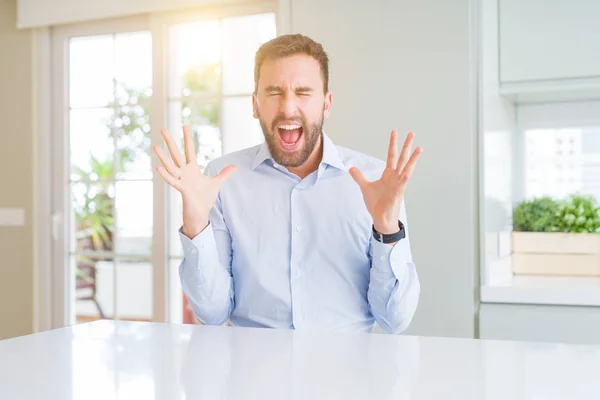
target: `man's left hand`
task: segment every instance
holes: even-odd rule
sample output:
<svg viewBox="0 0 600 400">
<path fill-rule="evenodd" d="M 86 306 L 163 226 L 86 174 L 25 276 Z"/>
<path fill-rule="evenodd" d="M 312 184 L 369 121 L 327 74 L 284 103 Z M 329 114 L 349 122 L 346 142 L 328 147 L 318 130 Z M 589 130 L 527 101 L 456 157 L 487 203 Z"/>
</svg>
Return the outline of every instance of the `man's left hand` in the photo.
<svg viewBox="0 0 600 400">
<path fill-rule="evenodd" d="M 360 187 L 367 208 L 373 219 L 375 229 L 381 234 L 392 234 L 398 232 L 399 228 L 398 224 L 401 204 L 408 182 L 412 174 L 418 159 L 423 149 L 418 147 L 411 153 L 414 137 L 412 131 L 408 134 L 399 157 L 397 146 L 397 133 L 394 129 L 391 134 L 386 167 L 380 179 L 371 182 L 366 179 L 358 168 L 354 167 L 349 170 L 352 177 Z"/>
</svg>

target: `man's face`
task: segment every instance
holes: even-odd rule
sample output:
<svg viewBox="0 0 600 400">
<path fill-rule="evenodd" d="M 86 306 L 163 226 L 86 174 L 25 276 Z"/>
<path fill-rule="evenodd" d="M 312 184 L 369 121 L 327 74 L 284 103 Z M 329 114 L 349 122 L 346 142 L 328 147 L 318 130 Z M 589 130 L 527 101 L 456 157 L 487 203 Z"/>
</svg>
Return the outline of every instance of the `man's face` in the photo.
<svg viewBox="0 0 600 400">
<path fill-rule="evenodd" d="M 253 100 L 254 117 L 259 119 L 267 145 L 274 159 L 278 164 L 290 167 L 298 167 L 305 163 L 317 145 L 321 136 L 323 120 L 329 116 L 331 104 L 331 93 L 324 94 L 324 84 L 319 64 L 317 60 L 305 54 L 299 54 L 288 57 L 265 61 L 261 66 L 257 92 Z"/>
</svg>

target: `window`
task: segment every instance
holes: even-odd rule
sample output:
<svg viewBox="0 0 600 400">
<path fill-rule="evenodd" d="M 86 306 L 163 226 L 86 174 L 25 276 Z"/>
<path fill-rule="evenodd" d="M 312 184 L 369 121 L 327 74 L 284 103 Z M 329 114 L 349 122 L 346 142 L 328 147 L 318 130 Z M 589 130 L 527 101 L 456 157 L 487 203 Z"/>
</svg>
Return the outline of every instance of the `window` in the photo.
<svg viewBox="0 0 600 400">
<path fill-rule="evenodd" d="M 69 89 L 69 192 L 71 196 L 69 241 L 70 245 L 69 255 L 74 275 L 75 315 L 70 316 L 78 323 L 98 318 L 152 320 L 152 277 L 151 256 L 153 206 L 152 198 L 153 186 L 150 162 L 150 97 L 152 93 L 152 43 L 150 31 L 139 32 L 77 37 L 70 38 L 68 47 L 69 61 L 68 85 Z"/>
<path fill-rule="evenodd" d="M 483 211 L 485 218 L 484 260 L 482 274 L 482 301 L 487 302 L 531 302 L 543 304 L 550 302 L 576 304 L 597 281 L 597 266 L 598 254 L 593 245 L 587 245 L 585 239 L 594 237 L 580 234 L 597 228 L 592 203 L 580 198 L 564 202 L 573 195 L 589 195 L 600 204 L 600 101 L 586 101 L 565 103 L 512 105 L 514 112 L 508 113 L 504 124 L 507 129 L 501 132 L 484 132 L 484 187 L 485 201 Z M 510 204 L 506 213 L 490 201 L 491 197 Z M 555 201 L 547 201 L 541 197 L 550 197 Z M 577 284 L 581 291 L 573 290 Z M 514 128 L 511 117 L 515 115 Z"/>
<path fill-rule="evenodd" d="M 53 221 L 64 221 L 54 240 L 53 270 L 58 278 L 55 326 L 106 318 L 182 322 L 194 322 L 186 308 L 177 269 L 183 258 L 178 230 L 182 223 L 180 194 L 168 187 L 152 169 L 157 162 L 151 153 L 151 143 L 163 143 L 158 130 L 166 126 L 182 144 L 182 123 L 191 127 L 197 147 L 198 161 L 202 167 L 223 154 L 261 143 L 264 138 L 258 122 L 252 117 L 251 94 L 254 88 L 254 55 L 259 46 L 276 36 L 274 8 L 262 5 L 227 8 L 222 15 L 184 13 L 78 25 L 56 28 L 54 35 L 54 63 L 57 79 L 54 105 L 56 140 L 53 156 L 54 191 L 53 196 Z"/>
<path fill-rule="evenodd" d="M 181 125 L 185 124 L 191 127 L 197 143 L 197 154 L 200 165 L 204 166 L 212 159 L 226 153 L 251 146 L 262 141 L 262 132 L 258 123 L 252 116 L 251 97 L 254 87 L 254 55 L 260 44 L 275 37 L 275 14 L 269 13 L 213 20 L 209 20 L 175 25 L 170 28 L 169 41 L 173 44 L 169 58 L 169 125 L 173 133 L 181 136 Z"/>
<path fill-rule="evenodd" d="M 596 127 L 579 127 L 548 129 L 531 129 L 525 131 L 526 143 L 525 155 L 526 159 L 525 178 L 525 193 L 527 198 L 547 196 L 558 198 L 563 198 L 575 193 L 590 194 L 600 201 L 600 126 Z"/>
</svg>

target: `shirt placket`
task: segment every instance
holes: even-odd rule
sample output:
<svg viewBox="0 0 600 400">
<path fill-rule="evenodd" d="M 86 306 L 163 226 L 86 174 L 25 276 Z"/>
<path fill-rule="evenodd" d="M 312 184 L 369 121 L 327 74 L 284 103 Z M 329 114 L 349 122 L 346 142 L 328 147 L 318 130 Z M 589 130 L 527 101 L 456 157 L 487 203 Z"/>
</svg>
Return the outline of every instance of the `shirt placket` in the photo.
<svg viewBox="0 0 600 400">
<path fill-rule="evenodd" d="M 303 210 L 304 204 L 302 198 L 305 193 L 304 190 L 314 182 L 314 176 L 310 176 L 301 181 L 292 189 L 290 202 L 291 216 L 290 236 L 291 240 L 290 250 L 290 280 L 292 303 L 292 313 L 294 328 L 297 329 L 305 327 L 307 323 L 306 318 L 306 306 L 305 269 L 302 261 L 303 257 L 302 251 L 306 248 L 307 235 L 310 234 L 307 224 L 308 222 Z"/>
</svg>

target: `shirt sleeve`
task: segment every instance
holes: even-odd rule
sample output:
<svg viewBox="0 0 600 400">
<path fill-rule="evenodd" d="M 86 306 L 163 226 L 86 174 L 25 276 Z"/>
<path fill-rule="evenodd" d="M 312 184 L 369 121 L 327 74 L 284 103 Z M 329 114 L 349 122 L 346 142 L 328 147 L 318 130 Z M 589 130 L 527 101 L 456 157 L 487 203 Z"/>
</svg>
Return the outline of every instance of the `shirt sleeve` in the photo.
<svg viewBox="0 0 600 400">
<path fill-rule="evenodd" d="M 234 306 L 234 295 L 231 263 L 232 257 L 231 235 L 224 221 L 220 197 L 220 195 L 209 215 L 209 225 L 192 240 L 182 233 L 182 228 L 178 229 L 183 250 L 184 258 L 179 267 L 179 273 L 183 290 L 196 316 L 201 323 L 209 325 L 219 325 L 224 323 L 229 319 Z"/>
<path fill-rule="evenodd" d="M 420 294 L 420 285 L 415 265 L 412 260 L 405 207 L 403 202 L 401 206 L 400 218 L 404 225 L 406 236 L 394 245 L 381 243 L 371 236 L 369 250 L 369 256 L 371 260 L 370 282 L 368 292 L 368 299 L 371 310 L 377 322 L 386 332 L 397 334 L 403 332 L 411 322 L 417 307 Z"/>
</svg>

